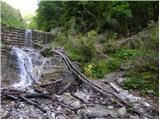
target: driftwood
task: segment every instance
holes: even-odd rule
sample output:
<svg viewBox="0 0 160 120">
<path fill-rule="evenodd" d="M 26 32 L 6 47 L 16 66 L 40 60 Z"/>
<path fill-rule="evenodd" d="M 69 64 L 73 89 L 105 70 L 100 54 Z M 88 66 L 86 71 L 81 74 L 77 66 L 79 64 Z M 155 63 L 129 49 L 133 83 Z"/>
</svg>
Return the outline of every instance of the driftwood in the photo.
<svg viewBox="0 0 160 120">
<path fill-rule="evenodd" d="M 38 85 L 41 87 L 43 87 L 54 84 L 61 82 L 63 79 L 60 79 L 49 83 Z"/>
</svg>

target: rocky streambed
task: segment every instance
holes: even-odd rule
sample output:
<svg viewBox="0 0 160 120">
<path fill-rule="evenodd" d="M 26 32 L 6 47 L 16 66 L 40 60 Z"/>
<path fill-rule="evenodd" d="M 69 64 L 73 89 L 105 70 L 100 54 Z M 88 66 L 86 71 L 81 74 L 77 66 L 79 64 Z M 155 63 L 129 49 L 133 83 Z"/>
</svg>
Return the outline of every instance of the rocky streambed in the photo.
<svg viewBox="0 0 160 120">
<path fill-rule="evenodd" d="M 112 118 L 125 118 L 129 119 L 148 118 L 158 118 L 159 111 L 154 107 L 152 101 L 148 101 L 143 98 L 132 95 L 129 91 L 123 90 L 120 86 L 122 80 L 125 79 L 125 74 L 122 72 L 118 72 L 107 75 L 104 79 L 100 80 L 95 80 L 91 83 L 106 90 L 109 91 L 108 94 L 102 94 L 102 92 L 95 91 L 92 86 L 83 82 L 72 70 L 73 68 L 70 66 L 69 68 L 68 62 L 65 62 L 62 56 L 53 53 L 52 57 L 48 57 L 41 54 L 41 51 L 30 51 L 28 56 L 32 56 L 31 58 L 33 66 L 33 71 L 38 73 L 27 72 L 27 80 L 32 79 L 34 82 L 26 87 L 16 87 L 12 86 L 13 84 L 19 82 L 12 80 L 11 84 L 10 82 L 7 82 L 11 80 L 10 73 L 18 79 L 19 73 L 19 69 L 17 65 L 11 64 L 11 67 L 6 64 L 5 68 L 12 67 L 13 71 L 18 71 L 16 72 L 11 72 L 11 70 L 9 75 L 4 68 L 4 76 L 2 80 L 1 99 L 1 118 L 16 119 L 22 118 L 25 119 L 81 119 Z M 40 78 L 35 81 L 35 76 Z M 135 111 L 138 110 L 138 113 Z M 40 67 L 38 66 L 43 65 Z M 40 62 L 45 61 L 46 62 Z"/>
</svg>

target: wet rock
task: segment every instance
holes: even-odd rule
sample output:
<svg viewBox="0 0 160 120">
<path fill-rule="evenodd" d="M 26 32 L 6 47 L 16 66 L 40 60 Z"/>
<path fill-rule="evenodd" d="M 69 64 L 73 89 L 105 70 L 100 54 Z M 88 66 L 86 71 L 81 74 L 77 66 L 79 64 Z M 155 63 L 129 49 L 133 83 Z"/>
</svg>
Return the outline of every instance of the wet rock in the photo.
<svg viewBox="0 0 160 120">
<path fill-rule="evenodd" d="M 123 107 L 119 109 L 118 110 L 117 112 L 119 117 L 124 117 L 126 113 L 126 109 L 127 108 Z"/>
<path fill-rule="evenodd" d="M 39 52 L 45 57 L 49 56 L 50 47 L 49 49 L 49 47 L 45 47 Z"/>
</svg>

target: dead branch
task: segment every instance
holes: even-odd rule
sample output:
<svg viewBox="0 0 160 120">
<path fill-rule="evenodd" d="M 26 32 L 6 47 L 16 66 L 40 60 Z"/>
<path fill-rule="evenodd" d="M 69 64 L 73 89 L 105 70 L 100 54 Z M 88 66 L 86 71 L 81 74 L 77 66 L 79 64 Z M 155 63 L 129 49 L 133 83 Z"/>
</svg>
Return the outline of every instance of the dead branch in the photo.
<svg viewBox="0 0 160 120">
<path fill-rule="evenodd" d="M 58 83 L 64 80 L 62 79 L 61 79 L 48 83 L 40 85 L 38 86 L 43 87 L 50 85 Z"/>
</svg>

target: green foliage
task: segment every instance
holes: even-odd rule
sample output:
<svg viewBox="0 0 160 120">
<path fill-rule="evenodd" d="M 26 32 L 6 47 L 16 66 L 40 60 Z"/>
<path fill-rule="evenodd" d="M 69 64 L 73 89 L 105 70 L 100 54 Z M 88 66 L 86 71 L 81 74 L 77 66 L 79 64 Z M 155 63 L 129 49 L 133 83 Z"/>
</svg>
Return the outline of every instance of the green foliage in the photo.
<svg viewBox="0 0 160 120">
<path fill-rule="evenodd" d="M 71 59 L 76 60 L 80 62 L 85 63 L 89 62 L 94 56 L 96 52 L 94 44 L 94 41 L 93 41 L 96 35 L 96 32 L 95 31 L 92 31 L 88 32 L 85 36 L 79 35 L 74 38 L 72 37 L 67 37 L 70 38 L 64 46 L 66 51 L 67 49 L 68 54 Z"/>
<path fill-rule="evenodd" d="M 103 78 L 105 74 L 112 72 L 119 69 L 120 65 L 121 65 L 121 61 L 117 59 L 111 58 L 113 59 L 105 60 L 102 59 L 98 60 L 93 60 L 89 63 L 84 66 L 84 74 L 89 77 L 93 79 L 98 79 Z"/>
<path fill-rule="evenodd" d="M 24 26 L 28 29 L 37 29 L 36 16 L 30 15 L 28 15 L 22 18 L 24 19 L 26 25 Z"/>
<path fill-rule="evenodd" d="M 153 49 L 156 48 L 157 52 L 159 48 L 159 24 L 155 24 L 155 28 L 154 26 L 150 34 L 150 40 L 151 38 L 150 42 L 151 43 L 147 46 Z"/>
<path fill-rule="evenodd" d="M 107 30 L 115 31 L 118 33 L 124 34 L 125 35 L 130 33 L 131 32 L 142 29 L 147 26 L 147 23 L 151 20 L 158 20 L 158 2 L 148 1 L 146 2 L 142 1 L 136 2 L 132 2 L 124 1 L 126 2 L 118 1 L 66 1 L 68 2 L 60 1 L 40 1 L 38 6 L 37 15 L 36 22 L 37 20 L 38 29 L 46 31 L 50 31 L 53 28 L 66 26 L 66 23 L 72 19 L 74 16 L 76 27 L 76 31 L 82 32 L 84 33 L 93 29 L 97 29 L 98 32 L 103 32 Z"/>
<path fill-rule="evenodd" d="M 136 90 L 134 89 L 139 90 L 148 90 L 150 87 L 143 79 L 135 77 L 130 77 L 132 78 L 129 78 L 123 82 L 123 87 L 126 89 L 131 89 Z"/>
<path fill-rule="evenodd" d="M 103 52 L 107 54 L 111 53 L 111 54 L 115 52 L 117 50 L 118 50 L 119 47 L 116 45 L 112 43 L 105 43 L 104 47 L 102 49 Z"/>
<path fill-rule="evenodd" d="M 1 1 L 1 23 L 9 26 L 18 27 L 24 27 L 24 22 L 22 18 L 19 10 L 17 9 L 15 9 L 6 3 Z"/>
<path fill-rule="evenodd" d="M 119 59 L 114 58 L 110 59 L 107 63 L 109 63 L 107 65 L 107 69 L 110 71 L 116 70 L 119 69 L 119 68 L 121 64 L 121 60 Z"/>
<path fill-rule="evenodd" d="M 114 55 L 114 56 L 119 57 L 125 59 L 136 56 L 137 54 L 138 56 L 138 51 L 136 50 L 130 49 L 126 49 L 122 48 L 122 49 L 116 51 Z"/>
<path fill-rule="evenodd" d="M 125 89 L 130 90 L 130 89 L 134 90 L 138 90 L 143 94 L 144 94 L 148 91 L 146 90 L 153 90 L 154 94 L 157 96 L 158 96 L 158 92 L 159 92 L 158 88 L 157 83 L 155 85 L 154 81 L 150 81 L 155 78 L 153 78 L 155 74 L 154 74 L 151 72 L 145 72 L 141 74 L 141 76 L 138 74 L 140 73 L 134 74 L 133 75 L 134 71 L 133 73 L 129 73 L 128 79 L 127 79 L 124 81 L 123 82 L 122 87 Z M 151 80 L 146 80 L 149 78 Z M 156 79 L 158 79 L 157 77 Z"/>
</svg>

